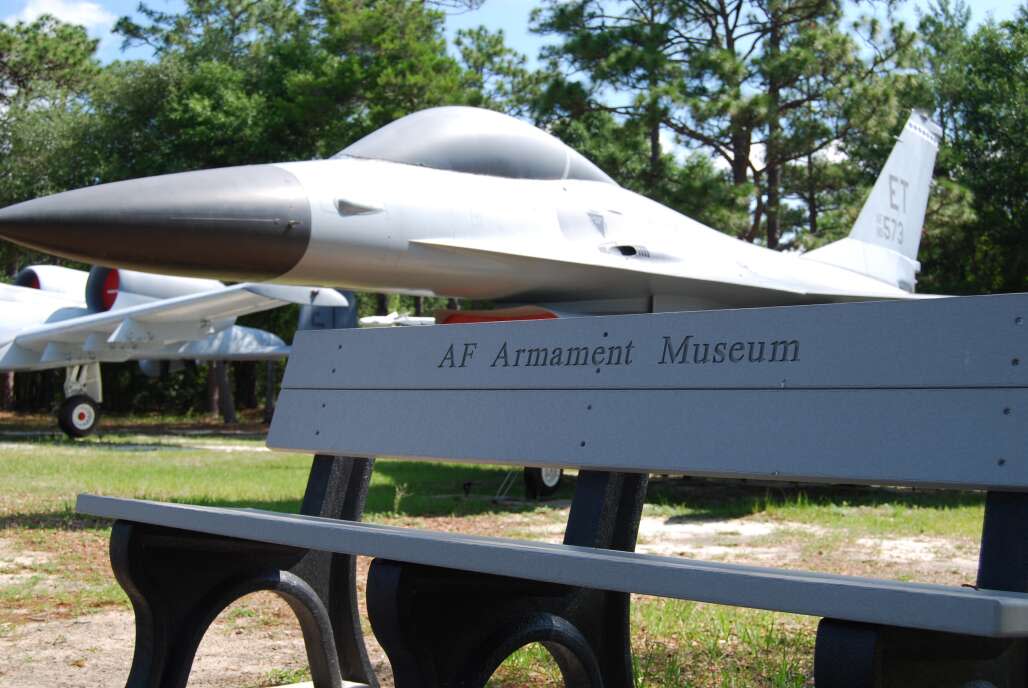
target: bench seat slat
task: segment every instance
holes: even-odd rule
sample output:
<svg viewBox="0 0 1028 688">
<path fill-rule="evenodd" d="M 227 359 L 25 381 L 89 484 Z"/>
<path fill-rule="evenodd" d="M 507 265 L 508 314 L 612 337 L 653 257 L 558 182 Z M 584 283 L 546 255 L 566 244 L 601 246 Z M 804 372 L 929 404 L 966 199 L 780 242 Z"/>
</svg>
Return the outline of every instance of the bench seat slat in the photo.
<svg viewBox="0 0 1028 688">
<path fill-rule="evenodd" d="M 1021 419 L 1028 410 L 1028 389 L 816 390 L 771 390 L 283 390 L 268 443 L 272 448 L 337 455 L 488 462 L 515 465 L 549 465 L 635 472 L 674 473 L 719 477 L 1010 490 L 1028 490 L 1028 426 Z"/>
<path fill-rule="evenodd" d="M 247 509 L 206 507 L 86 495 L 79 495 L 77 509 L 79 513 L 316 550 L 352 554 L 550 582 L 874 623 L 993 637 L 1028 636 L 1028 594 L 998 592 L 701 561 L 500 538 L 445 533 Z"/>
</svg>

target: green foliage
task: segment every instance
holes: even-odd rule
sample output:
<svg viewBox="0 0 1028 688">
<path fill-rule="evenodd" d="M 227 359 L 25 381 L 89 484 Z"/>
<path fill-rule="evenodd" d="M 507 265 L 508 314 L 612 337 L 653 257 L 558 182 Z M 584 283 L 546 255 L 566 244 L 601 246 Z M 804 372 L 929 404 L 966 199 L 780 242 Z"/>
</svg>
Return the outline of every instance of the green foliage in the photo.
<svg viewBox="0 0 1028 688">
<path fill-rule="evenodd" d="M 300 19 L 297 3 L 293 0 L 187 0 L 183 12 L 172 14 L 155 9 L 142 3 L 137 12 L 148 20 L 148 24 L 140 24 L 128 17 L 121 17 L 115 27 L 115 31 L 124 37 L 124 47 L 147 45 L 160 57 L 175 54 L 190 56 L 195 59 L 240 62 L 251 58 L 262 46 L 275 41 L 297 27 Z"/>
<path fill-rule="evenodd" d="M 556 35 L 562 42 L 546 50 L 552 66 L 568 76 L 582 74 L 577 89 L 563 84 L 563 93 L 575 93 L 593 106 L 638 122 L 647 132 L 650 150 L 649 169 L 651 187 L 667 175 L 659 139 L 668 131 L 684 144 L 703 147 L 726 162 L 736 195 L 722 194 L 727 216 L 751 212 L 749 223 L 731 222 L 720 227 L 750 241 L 759 239 L 771 247 L 789 245 L 783 239 L 817 223 L 817 196 L 826 192 L 812 158 L 856 129 L 872 129 L 899 118 L 897 93 L 920 92 L 918 76 L 911 73 L 914 37 L 899 21 L 885 26 L 869 18 L 844 26 L 844 3 L 829 0 L 761 2 L 742 0 L 718 3 L 663 0 L 622 3 L 601 0 L 549 1 L 535 14 L 537 31 Z M 793 212 L 785 201 L 791 196 L 806 205 L 806 214 Z"/>
<path fill-rule="evenodd" d="M 963 52 L 964 69 L 959 99 L 954 99 L 951 106 L 962 132 L 955 145 L 955 163 L 960 181 L 974 194 L 978 219 L 973 226 L 975 255 L 965 274 L 966 286 L 982 291 L 1023 291 L 1028 289 L 1028 202 L 1025 191 L 1028 187 L 1028 146 L 1025 142 L 1025 133 L 1028 129 L 1028 9 L 1024 8 L 1015 20 L 998 24 L 985 24 L 970 38 Z"/>
<path fill-rule="evenodd" d="M 999 24 L 988 22 L 969 35 L 969 8 L 961 1 L 937 0 L 921 18 L 919 28 L 923 38 L 922 57 L 931 85 L 936 116 L 945 132 L 937 166 L 937 181 L 930 201 L 921 253 L 924 270 L 920 284 L 924 289 L 946 293 L 978 293 L 1028 290 L 1028 229 L 1024 191 L 1028 182 L 1028 151 L 1023 134 L 1028 121 L 1025 109 L 1028 104 L 1028 18 L 1024 7 L 1014 20 Z"/>
<path fill-rule="evenodd" d="M 459 65 L 447 52 L 442 30 L 443 14 L 427 9 L 423 4 L 400 0 L 369 3 L 358 0 L 322 0 L 312 4 L 307 19 L 317 29 L 312 67 L 299 81 L 302 87 L 296 94 L 302 104 L 307 126 L 313 124 L 321 140 L 318 155 L 331 154 L 360 137 L 412 111 L 436 105 L 461 102 Z"/>
<path fill-rule="evenodd" d="M 93 56 L 97 42 L 88 37 L 84 28 L 64 23 L 47 14 L 30 23 L 0 24 L 0 207 L 79 185 L 86 177 L 75 152 L 74 130 L 85 113 L 80 97 L 89 80 L 99 69 Z M 4 278 L 12 277 L 23 258 L 39 259 L 38 254 L 24 252 L 6 243 L 0 247 L 0 261 Z"/>
<path fill-rule="evenodd" d="M 98 41 L 89 38 L 84 28 L 62 22 L 50 15 L 43 15 L 32 23 L 18 22 L 13 25 L 0 23 L 0 106 L 8 106 L 65 92 L 77 93 L 98 68 L 93 56 Z"/>
<path fill-rule="evenodd" d="M 458 31 L 454 44 L 459 53 L 463 72 L 463 88 L 467 94 L 467 105 L 494 109 L 515 116 L 526 116 L 530 114 L 533 101 L 538 98 L 545 81 L 545 74 L 527 69 L 527 57 L 507 47 L 503 31 L 492 32 L 482 26 L 475 29 Z"/>
<path fill-rule="evenodd" d="M 936 120 L 943 130 L 944 137 L 950 144 L 962 134 L 953 108 L 959 97 L 964 77 L 963 51 L 965 47 L 971 15 L 970 7 L 962 0 L 936 0 L 929 5 L 927 12 L 920 15 L 918 31 L 921 38 L 920 55 L 923 67 L 930 81 L 933 98 L 933 109 Z M 951 165 L 942 154 L 936 168 L 948 171 Z M 949 147 L 942 150 L 948 152 Z"/>
<path fill-rule="evenodd" d="M 659 141 L 653 145 L 653 130 L 641 119 L 626 116 L 597 104 L 582 85 L 558 74 L 549 77 L 535 97 L 533 106 L 536 122 L 594 162 L 621 185 L 671 207 L 710 226 L 729 229 L 742 227 L 746 221 L 745 201 L 750 187 L 734 187 L 723 172 L 716 169 L 707 156 L 697 153 L 682 159 L 663 149 Z"/>
<path fill-rule="evenodd" d="M 167 171 L 328 156 L 367 133 L 415 109 L 462 100 L 460 66 L 446 51 L 441 14 L 404 0 L 368 3 L 357 0 L 323 0 L 301 6 L 284 0 L 191 0 L 182 14 L 167 14 L 144 7 L 145 26 L 122 18 L 117 28 L 128 44 L 152 45 L 157 61 L 149 65 L 113 66 L 108 83 L 94 95 L 100 103 L 111 106 L 96 124 L 113 132 L 150 130 L 145 137 L 112 146 L 128 176 L 155 173 L 155 165 Z M 155 139 L 163 150 L 157 155 L 144 148 Z M 109 150 L 112 136 L 100 138 L 102 149 Z"/>
<path fill-rule="evenodd" d="M 10 105 L 0 113 L 0 137 L 3 153 L 0 157 L 0 206 L 58 192 L 81 183 L 88 183 L 90 171 L 77 156 L 76 135 L 84 119 L 88 116 L 81 104 L 75 100 L 55 100 L 47 108 L 20 101 Z"/>
</svg>

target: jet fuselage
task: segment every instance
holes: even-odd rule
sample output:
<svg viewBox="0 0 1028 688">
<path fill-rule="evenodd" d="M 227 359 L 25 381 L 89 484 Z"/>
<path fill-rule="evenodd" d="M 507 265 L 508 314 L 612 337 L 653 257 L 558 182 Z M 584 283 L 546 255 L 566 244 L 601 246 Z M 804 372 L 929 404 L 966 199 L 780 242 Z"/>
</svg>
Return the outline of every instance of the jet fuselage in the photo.
<svg viewBox="0 0 1028 688">
<path fill-rule="evenodd" d="M 666 207 L 612 183 L 598 181 L 510 179 L 421 167 L 402 163 L 346 157 L 275 165 L 295 176 L 310 200 L 311 230 L 308 248 L 297 264 L 277 280 L 294 283 L 323 283 L 357 289 L 533 303 L 656 298 L 670 306 L 715 307 L 831 300 L 825 297 L 810 299 L 805 293 L 830 293 L 841 285 L 882 298 L 902 298 L 910 295 L 864 275 L 746 243 L 705 226 Z M 681 283 L 683 277 L 702 282 L 707 275 L 721 282 L 788 284 L 796 287 L 795 299 L 771 294 L 762 299 L 757 290 L 713 290 L 696 283 L 686 292 Z"/>
</svg>

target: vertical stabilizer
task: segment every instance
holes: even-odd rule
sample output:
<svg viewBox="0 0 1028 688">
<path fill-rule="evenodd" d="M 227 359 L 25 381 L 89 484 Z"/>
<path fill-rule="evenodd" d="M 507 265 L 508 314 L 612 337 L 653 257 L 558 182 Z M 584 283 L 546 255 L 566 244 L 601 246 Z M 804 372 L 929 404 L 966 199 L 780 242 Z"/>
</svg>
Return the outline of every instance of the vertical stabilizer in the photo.
<svg viewBox="0 0 1028 688">
<path fill-rule="evenodd" d="M 833 265 L 866 275 L 910 292 L 914 291 L 915 277 L 920 268 L 917 257 L 936 155 L 942 131 L 939 127 L 921 112 L 916 111 L 911 114 L 848 237 L 805 254 L 804 258 Z"/>
</svg>

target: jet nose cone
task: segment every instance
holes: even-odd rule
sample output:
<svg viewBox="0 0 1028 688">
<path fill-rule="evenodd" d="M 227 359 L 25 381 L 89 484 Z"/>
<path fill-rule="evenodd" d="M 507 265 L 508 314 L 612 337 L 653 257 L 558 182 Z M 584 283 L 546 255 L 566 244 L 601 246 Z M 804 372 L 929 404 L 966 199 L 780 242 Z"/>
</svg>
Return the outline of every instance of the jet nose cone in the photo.
<svg viewBox="0 0 1028 688">
<path fill-rule="evenodd" d="M 304 254 L 309 243 L 311 216 L 307 193 L 292 173 L 270 164 L 189 172 L 137 179 L 94 186 L 45 197 L 0 209 L 0 236 L 18 244 L 71 259 L 118 267 L 245 280 L 273 279 L 290 270 Z"/>
</svg>

